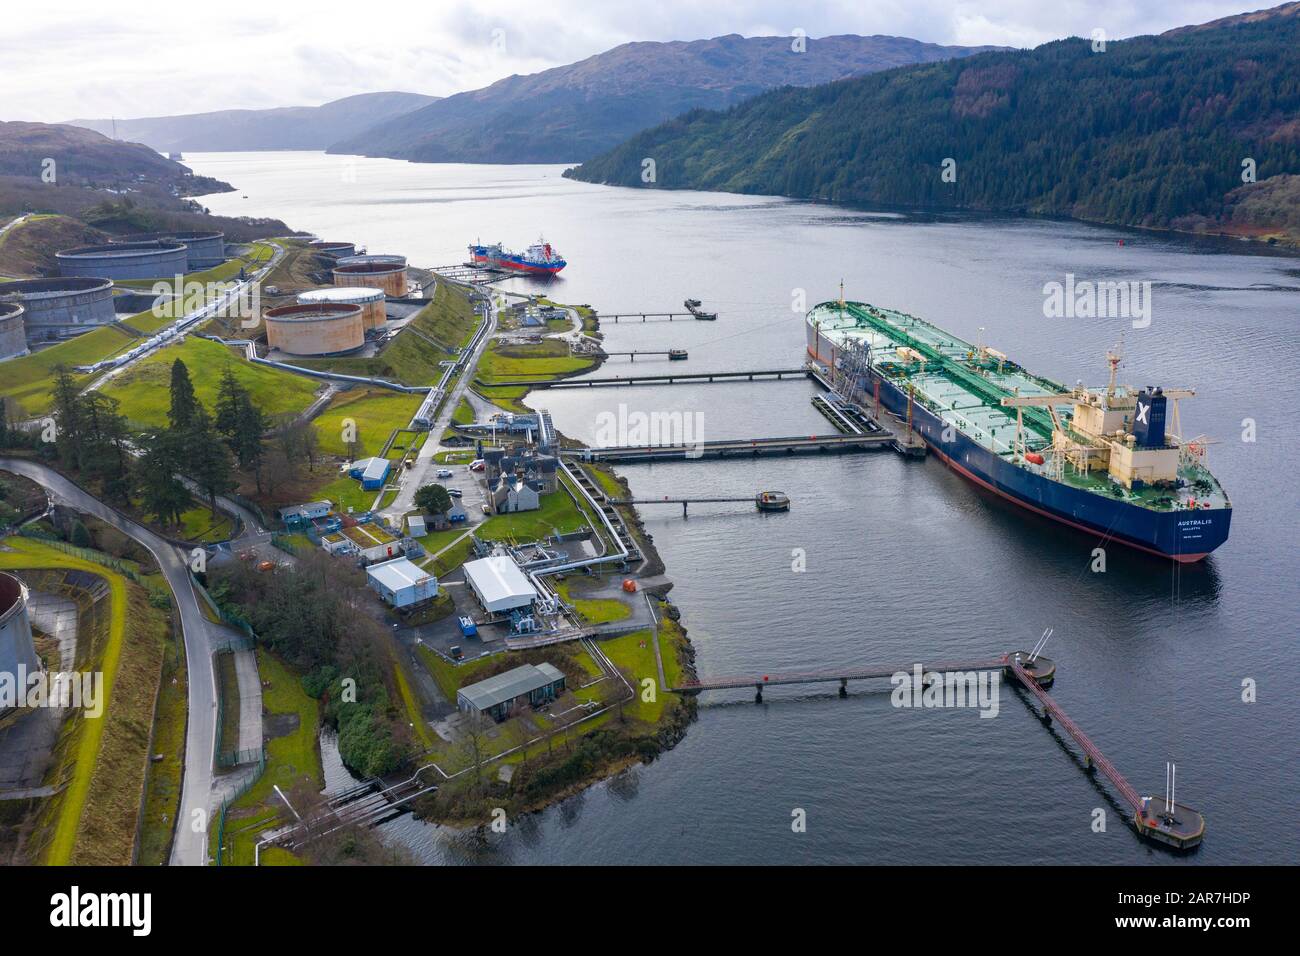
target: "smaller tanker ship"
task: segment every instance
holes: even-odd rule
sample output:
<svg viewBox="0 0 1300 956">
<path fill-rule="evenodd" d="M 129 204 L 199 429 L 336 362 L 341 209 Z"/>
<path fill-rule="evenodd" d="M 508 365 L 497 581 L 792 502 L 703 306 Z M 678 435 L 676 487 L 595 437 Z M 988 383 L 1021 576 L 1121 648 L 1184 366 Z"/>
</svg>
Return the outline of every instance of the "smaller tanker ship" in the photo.
<svg viewBox="0 0 1300 956">
<path fill-rule="evenodd" d="M 474 244 L 469 246 L 470 263 L 478 267 L 508 272 L 543 275 L 556 275 L 568 264 L 555 248 L 542 238 L 523 253 L 515 253 L 505 249 L 500 243 L 490 245 Z"/>
</svg>

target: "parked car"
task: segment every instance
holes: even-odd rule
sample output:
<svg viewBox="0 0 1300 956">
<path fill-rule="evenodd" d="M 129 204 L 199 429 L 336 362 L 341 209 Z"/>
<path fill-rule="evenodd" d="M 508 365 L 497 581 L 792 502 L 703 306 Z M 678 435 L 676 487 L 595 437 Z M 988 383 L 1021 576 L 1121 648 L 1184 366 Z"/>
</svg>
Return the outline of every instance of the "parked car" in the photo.
<svg viewBox="0 0 1300 956">
<path fill-rule="evenodd" d="M 459 489 L 447 489 L 449 496 L 453 498 L 462 498 L 463 492 Z"/>
<path fill-rule="evenodd" d="M 449 469 L 444 468 L 438 470 L 436 473 L 436 477 L 441 479 L 450 478 L 453 476 L 453 472 Z"/>
</svg>

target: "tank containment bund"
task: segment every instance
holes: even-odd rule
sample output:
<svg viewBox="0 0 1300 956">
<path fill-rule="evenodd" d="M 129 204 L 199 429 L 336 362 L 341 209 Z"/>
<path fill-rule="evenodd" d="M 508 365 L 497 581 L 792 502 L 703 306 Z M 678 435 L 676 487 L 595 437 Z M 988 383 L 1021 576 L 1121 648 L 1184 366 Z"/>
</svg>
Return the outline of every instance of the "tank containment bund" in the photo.
<svg viewBox="0 0 1300 956">
<path fill-rule="evenodd" d="M 92 277 L 126 280 L 168 279 L 186 273 L 188 266 L 188 250 L 184 243 L 167 240 L 142 242 L 120 242 L 74 248 L 55 253 L 61 275 L 68 277 Z"/>
<path fill-rule="evenodd" d="M 112 281 L 104 278 L 51 278 L 14 281 L 0 284 L 0 302 L 17 302 L 26 310 L 22 319 L 28 344 L 69 338 L 115 321 L 115 313 Z"/>
<path fill-rule="evenodd" d="M 363 346 L 365 341 L 365 326 L 362 307 L 354 304 L 330 303 L 315 303 L 283 306 L 263 311 L 269 347 L 292 355 L 317 356 L 350 352 Z"/>
<path fill-rule="evenodd" d="M 382 289 L 361 286 L 359 287 L 339 287 L 308 290 L 297 295 L 297 303 L 302 304 L 333 303 L 361 306 L 366 330 L 383 327 L 386 320 L 385 301 L 385 294 Z"/>
<path fill-rule="evenodd" d="M 219 265 L 226 260 L 224 233 L 216 231 L 179 231 L 137 234 L 113 240 L 114 245 L 142 242 L 171 241 L 183 243 L 187 248 L 187 272 L 202 271 Z"/>
</svg>

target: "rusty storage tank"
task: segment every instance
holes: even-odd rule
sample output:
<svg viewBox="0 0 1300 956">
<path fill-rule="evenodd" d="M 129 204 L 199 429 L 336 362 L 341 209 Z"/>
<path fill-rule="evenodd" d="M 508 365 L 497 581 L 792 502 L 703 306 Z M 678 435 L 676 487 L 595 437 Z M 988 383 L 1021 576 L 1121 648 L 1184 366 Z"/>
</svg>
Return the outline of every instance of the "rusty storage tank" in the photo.
<svg viewBox="0 0 1300 956">
<path fill-rule="evenodd" d="M 105 278 L 48 278 L 0 283 L 0 302 L 20 304 L 25 311 L 22 320 L 28 344 L 69 338 L 115 321 L 113 282 Z"/>
<path fill-rule="evenodd" d="M 315 303 L 290 305 L 264 310 L 263 315 L 270 347 L 289 354 L 307 356 L 319 356 L 339 354 L 353 351 L 363 346 L 365 341 L 365 325 L 361 305 L 334 303 Z"/>
<path fill-rule="evenodd" d="M 357 305 L 362 308 L 365 328 L 367 330 L 383 327 L 386 320 L 386 299 L 383 289 L 362 286 L 325 288 L 310 290 L 300 293 L 297 297 L 298 304 L 335 303 Z"/>
<path fill-rule="evenodd" d="M 6 302 L 0 301 L 0 361 L 24 355 L 28 352 L 25 333 L 25 324 L 23 318 L 25 310 L 21 303 L 16 301 Z"/>
<path fill-rule="evenodd" d="M 168 279 L 186 273 L 188 266 L 188 250 L 184 243 L 169 239 L 138 242 L 120 242 L 80 247 L 56 253 L 60 274 L 65 277 L 91 277 L 124 280 Z"/>
<path fill-rule="evenodd" d="M 340 287 L 379 287 L 390 297 L 401 297 L 407 293 L 408 282 L 406 273 L 407 261 L 405 257 L 396 255 L 365 255 L 342 258 L 333 267 L 334 285 Z"/>
<path fill-rule="evenodd" d="M 170 232 L 144 233 L 113 240 L 114 245 L 142 242 L 167 241 L 182 242 L 187 248 L 187 272 L 202 271 L 219 265 L 226 260 L 224 233 L 217 231 L 174 231 Z"/>
<path fill-rule="evenodd" d="M 42 667 L 36 653 L 27 608 L 28 590 L 19 578 L 7 572 L 0 572 L 0 681 L 12 681 L 15 686 L 27 687 L 25 683 L 19 684 L 20 667 L 27 675 L 37 671 Z M 0 698 L 0 722 L 18 710 L 10 701 Z M 13 675 L 7 678 L 3 675 Z"/>
</svg>

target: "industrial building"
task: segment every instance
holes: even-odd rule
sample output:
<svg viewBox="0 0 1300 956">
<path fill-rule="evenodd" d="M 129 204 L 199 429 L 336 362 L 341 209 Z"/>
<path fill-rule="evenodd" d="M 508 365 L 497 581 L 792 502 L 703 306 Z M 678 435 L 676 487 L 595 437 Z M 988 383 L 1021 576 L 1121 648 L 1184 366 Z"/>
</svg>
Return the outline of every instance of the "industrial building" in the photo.
<svg viewBox="0 0 1300 956">
<path fill-rule="evenodd" d="M 19 578 L 6 572 L 0 572 L 0 679 L 5 679 L 2 675 L 11 675 L 6 679 L 17 684 L 20 667 L 28 674 L 38 672 L 41 668 L 41 663 L 36 653 L 27 609 L 28 595 L 27 588 Z M 0 699 L 0 722 L 18 709 Z M 25 686 L 18 691 L 25 691 Z"/>
<path fill-rule="evenodd" d="M 458 708 L 463 712 L 489 715 L 498 722 L 504 720 L 514 710 L 525 705 L 538 706 L 559 697 L 565 691 L 565 675 L 549 663 L 544 662 L 538 665 L 525 664 L 513 669 L 459 689 L 457 696 Z"/>
<path fill-rule="evenodd" d="M 25 325 L 23 320 L 24 308 L 20 302 L 0 302 L 0 361 L 24 355 L 28 352 L 25 334 Z"/>
<path fill-rule="evenodd" d="M 105 278 L 53 278 L 14 281 L 0 284 L 0 302 L 17 302 L 25 311 L 22 320 L 26 340 L 29 345 L 68 338 L 115 321 L 113 282 Z"/>
<path fill-rule="evenodd" d="M 332 509 L 332 503 L 326 499 L 314 502 L 281 507 L 277 512 L 278 518 L 291 530 L 308 526 L 314 521 L 328 516 Z"/>
<path fill-rule="evenodd" d="M 342 527 L 335 532 L 321 536 L 320 543 L 322 548 L 332 555 L 358 555 L 368 561 L 381 561 L 401 556 L 404 550 L 398 538 L 377 524 L 367 523 Z"/>
<path fill-rule="evenodd" d="M 128 280 L 169 279 L 188 271 L 188 250 L 184 243 L 163 239 L 140 242 L 119 242 L 75 248 L 55 253 L 61 276 Z"/>
<path fill-rule="evenodd" d="M 332 272 L 335 287 L 378 287 L 389 297 L 404 297 L 408 291 L 407 262 L 406 257 L 393 255 L 364 255 L 344 258 L 335 263 Z"/>
<path fill-rule="evenodd" d="M 362 286 L 354 287 L 337 287 L 309 290 L 301 293 L 296 297 L 299 304 L 310 305 L 323 303 L 353 305 L 360 307 L 363 313 L 363 326 L 366 331 L 384 327 L 386 319 L 386 305 L 385 294 L 382 289 Z"/>
<path fill-rule="evenodd" d="M 513 559 L 506 555 L 490 555 L 484 558 L 463 564 L 464 578 L 484 610 L 491 614 L 504 614 L 512 611 L 528 609 L 538 596 L 537 590 Z"/>
<path fill-rule="evenodd" d="M 381 490 L 391 468 L 391 462 L 387 459 L 379 457 L 373 457 L 354 461 L 349 467 L 349 476 L 361 481 L 363 490 Z"/>
<path fill-rule="evenodd" d="M 388 604 L 397 609 L 413 606 L 436 597 L 438 593 L 438 583 L 436 577 L 413 563 L 404 556 L 369 566 L 366 571 L 368 585 Z"/>
<path fill-rule="evenodd" d="M 226 260 L 224 233 L 217 231 L 174 231 L 170 232 L 144 233 L 136 234 L 113 240 L 113 244 L 120 244 L 165 241 L 180 242 L 186 246 L 187 272 L 202 271 L 219 265 Z"/>
<path fill-rule="evenodd" d="M 284 306 L 265 310 L 263 314 L 269 347 L 292 355 L 321 356 L 342 354 L 357 350 L 365 344 L 365 322 L 361 306 L 339 303 L 316 303 Z"/>
<path fill-rule="evenodd" d="M 356 256 L 355 244 L 350 242 L 336 241 L 314 240 L 309 244 L 309 248 L 321 256 L 330 259 L 336 259 Z"/>
</svg>

